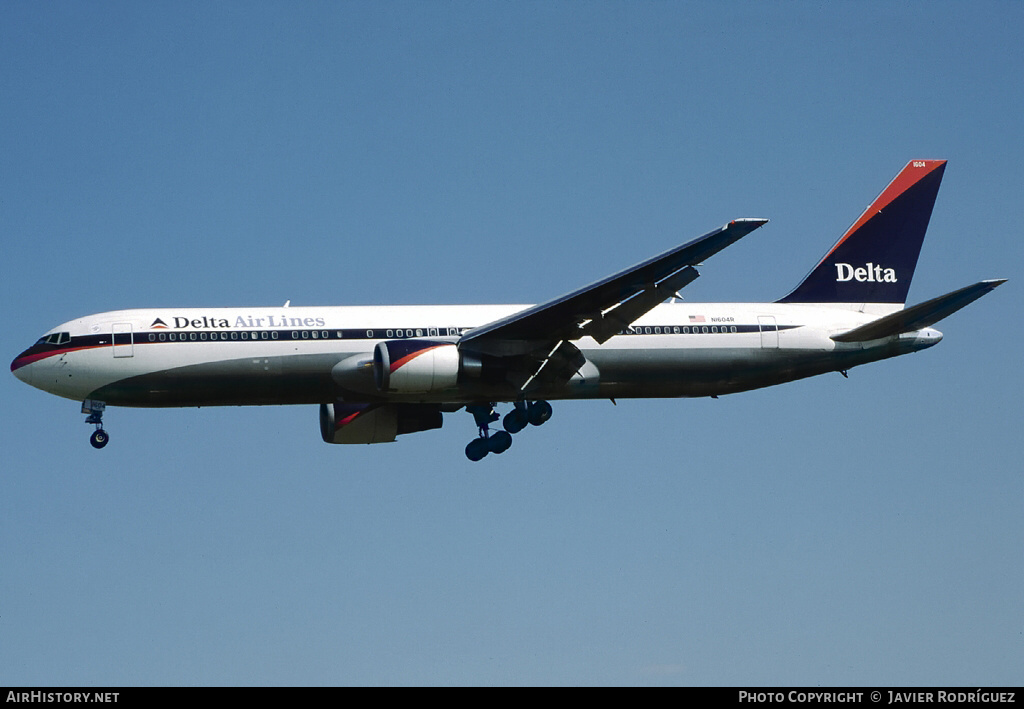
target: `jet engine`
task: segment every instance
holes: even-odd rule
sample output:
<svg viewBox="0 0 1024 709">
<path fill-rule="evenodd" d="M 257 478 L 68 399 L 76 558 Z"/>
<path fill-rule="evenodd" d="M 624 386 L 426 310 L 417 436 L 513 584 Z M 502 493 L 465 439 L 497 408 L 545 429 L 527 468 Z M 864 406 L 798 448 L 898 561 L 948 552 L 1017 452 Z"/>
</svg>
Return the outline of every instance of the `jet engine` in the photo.
<svg viewBox="0 0 1024 709">
<path fill-rule="evenodd" d="M 381 404 L 351 403 L 338 400 L 331 404 L 320 404 L 320 424 L 322 437 L 325 442 L 339 444 L 365 444 L 393 442 L 398 435 L 440 428 L 443 422 L 441 411 L 436 406 L 417 404 Z"/>
<path fill-rule="evenodd" d="M 373 364 L 375 382 L 380 393 L 416 394 L 445 390 L 456 386 L 460 368 L 460 356 L 457 346 L 451 342 L 412 339 L 408 340 L 387 340 L 378 343 L 374 349 Z"/>
</svg>

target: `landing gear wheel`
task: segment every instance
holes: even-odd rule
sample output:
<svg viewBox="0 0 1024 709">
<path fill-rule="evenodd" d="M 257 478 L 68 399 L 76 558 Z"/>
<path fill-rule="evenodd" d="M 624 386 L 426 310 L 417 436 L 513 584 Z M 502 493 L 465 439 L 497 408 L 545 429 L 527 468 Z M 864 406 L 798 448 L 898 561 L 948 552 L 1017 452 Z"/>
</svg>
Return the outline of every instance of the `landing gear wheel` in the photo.
<svg viewBox="0 0 1024 709">
<path fill-rule="evenodd" d="M 528 415 L 525 409 L 521 408 L 516 408 L 503 418 L 503 426 L 506 431 L 511 434 L 515 434 L 523 430 L 529 423 Z"/>
<path fill-rule="evenodd" d="M 533 402 L 528 406 L 527 413 L 530 424 L 537 426 L 541 425 L 551 418 L 553 411 L 551 406 L 547 401 L 542 400 Z"/>
<path fill-rule="evenodd" d="M 512 437 L 510 433 L 506 431 L 498 431 L 487 439 L 488 447 L 489 451 L 498 454 L 505 452 L 512 444 Z"/>
<path fill-rule="evenodd" d="M 481 460 L 488 454 L 489 450 L 488 438 L 476 438 L 467 445 L 465 452 L 468 459 L 474 462 Z"/>
<path fill-rule="evenodd" d="M 90 438 L 90 442 L 93 447 L 97 449 L 101 449 L 106 446 L 109 441 L 109 435 L 102 429 L 98 429 L 91 434 Z"/>
</svg>

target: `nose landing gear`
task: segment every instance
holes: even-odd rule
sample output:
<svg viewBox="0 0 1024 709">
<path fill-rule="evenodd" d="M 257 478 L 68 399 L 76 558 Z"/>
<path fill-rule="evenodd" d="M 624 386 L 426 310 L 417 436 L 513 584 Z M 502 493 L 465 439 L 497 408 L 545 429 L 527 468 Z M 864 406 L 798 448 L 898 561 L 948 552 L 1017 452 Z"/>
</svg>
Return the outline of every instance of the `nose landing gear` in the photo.
<svg viewBox="0 0 1024 709">
<path fill-rule="evenodd" d="M 90 443 L 95 449 L 100 449 L 106 446 L 109 441 L 109 436 L 103 427 L 102 420 L 102 415 L 105 408 L 105 403 L 100 401 L 90 400 L 84 400 L 82 407 L 82 414 L 88 414 L 85 424 L 93 424 L 97 427 L 90 437 Z"/>
<path fill-rule="evenodd" d="M 532 402 L 517 401 L 513 410 L 503 418 L 503 426 L 505 430 L 491 433 L 488 426 L 500 418 L 493 408 L 493 404 L 479 404 L 467 406 L 467 411 L 473 415 L 479 430 L 479 437 L 470 442 L 466 447 L 466 455 L 468 459 L 475 462 L 481 460 L 489 453 L 499 454 L 505 452 L 512 445 L 512 435 L 521 431 L 529 424 L 539 426 L 552 417 L 552 406 L 546 401 L 540 400 Z"/>
</svg>

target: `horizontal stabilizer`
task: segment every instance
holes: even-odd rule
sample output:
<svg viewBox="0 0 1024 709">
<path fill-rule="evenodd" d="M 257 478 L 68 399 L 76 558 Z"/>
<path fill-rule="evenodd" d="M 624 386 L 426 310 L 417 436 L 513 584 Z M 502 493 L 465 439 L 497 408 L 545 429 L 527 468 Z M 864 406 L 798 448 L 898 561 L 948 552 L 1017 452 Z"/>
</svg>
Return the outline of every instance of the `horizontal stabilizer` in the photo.
<svg viewBox="0 0 1024 709">
<path fill-rule="evenodd" d="M 930 326 L 959 310 L 1004 283 L 1006 279 L 994 279 L 980 282 L 880 318 L 850 331 L 832 336 L 831 339 L 838 342 L 862 342 L 919 330 Z"/>
</svg>

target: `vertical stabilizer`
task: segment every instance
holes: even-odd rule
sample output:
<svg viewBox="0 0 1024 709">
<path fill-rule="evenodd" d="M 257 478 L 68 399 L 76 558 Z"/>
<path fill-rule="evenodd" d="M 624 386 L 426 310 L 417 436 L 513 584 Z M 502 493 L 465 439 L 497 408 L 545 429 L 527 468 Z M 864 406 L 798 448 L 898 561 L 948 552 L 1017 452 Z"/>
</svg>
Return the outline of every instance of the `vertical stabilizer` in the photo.
<svg viewBox="0 0 1024 709">
<path fill-rule="evenodd" d="M 914 160 L 909 163 L 883 191 L 796 288 L 778 303 L 856 304 L 873 303 L 887 303 L 902 306 L 905 302 L 946 164 L 946 160 Z"/>
</svg>

